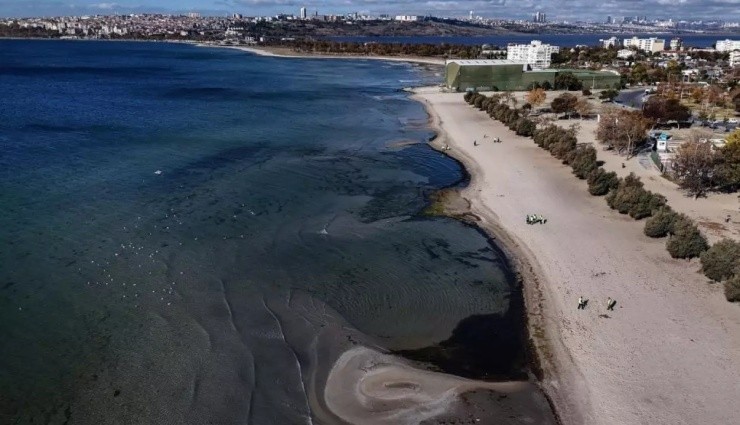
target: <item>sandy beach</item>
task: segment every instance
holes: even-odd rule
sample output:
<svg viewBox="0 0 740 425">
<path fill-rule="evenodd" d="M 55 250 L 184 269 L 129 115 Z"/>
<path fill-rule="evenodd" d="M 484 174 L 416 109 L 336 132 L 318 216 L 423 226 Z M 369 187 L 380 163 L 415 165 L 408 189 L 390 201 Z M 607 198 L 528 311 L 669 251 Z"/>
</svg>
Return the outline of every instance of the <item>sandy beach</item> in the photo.
<svg viewBox="0 0 740 425">
<path fill-rule="evenodd" d="M 497 238 L 523 277 L 531 335 L 544 371 L 543 385 L 564 424 L 725 424 L 738 423 L 736 403 L 740 396 L 740 307 L 725 301 L 721 286 L 709 283 L 701 273 L 699 261 L 672 260 L 664 248 L 664 239 L 650 239 L 642 234 L 643 224 L 610 210 L 602 197 L 589 196 L 585 182 L 574 177 L 569 168 L 535 145 L 531 139 L 517 136 L 500 123 L 464 103 L 462 93 L 441 93 L 438 88 L 417 89 L 414 97 L 425 104 L 440 135 L 433 143 L 439 147 L 447 143 L 452 149 L 446 152 L 464 163 L 471 175 L 471 184 L 462 191 L 480 225 Z M 526 214 L 543 214 L 548 220 L 546 225 L 526 225 Z M 616 311 L 606 311 L 606 297 L 617 299 Z M 576 310 L 579 295 L 589 300 L 586 310 Z M 502 143 L 490 143 L 491 138 L 500 136 Z"/>
</svg>

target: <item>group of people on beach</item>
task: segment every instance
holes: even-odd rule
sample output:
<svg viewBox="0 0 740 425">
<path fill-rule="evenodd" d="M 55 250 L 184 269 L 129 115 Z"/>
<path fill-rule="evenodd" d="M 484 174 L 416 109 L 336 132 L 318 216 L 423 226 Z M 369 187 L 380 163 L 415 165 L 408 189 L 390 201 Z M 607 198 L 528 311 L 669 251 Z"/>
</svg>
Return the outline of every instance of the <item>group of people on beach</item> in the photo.
<svg viewBox="0 0 740 425">
<path fill-rule="evenodd" d="M 497 137 L 491 140 L 495 143 L 501 143 L 501 142 L 500 138 Z M 475 145 L 473 146 L 478 146 L 478 144 L 477 140 L 474 140 L 473 144 Z M 484 139 L 488 137 L 486 136 L 488 135 L 484 134 Z"/>
<path fill-rule="evenodd" d="M 588 299 L 584 299 L 581 295 L 578 300 L 578 304 L 577 309 L 585 309 L 588 302 Z M 613 311 L 615 306 L 617 302 L 609 296 L 606 303 L 607 305 L 607 310 L 612 311 Z"/>
<path fill-rule="evenodd" d="M 533 214 L 531 215 L 527 215 L 526 218 L 526 223 L 531 225 L 539 223 L 540 224 L 545 224 L 548 220 L 541 215 L 537 214 Z"/>
</svg>

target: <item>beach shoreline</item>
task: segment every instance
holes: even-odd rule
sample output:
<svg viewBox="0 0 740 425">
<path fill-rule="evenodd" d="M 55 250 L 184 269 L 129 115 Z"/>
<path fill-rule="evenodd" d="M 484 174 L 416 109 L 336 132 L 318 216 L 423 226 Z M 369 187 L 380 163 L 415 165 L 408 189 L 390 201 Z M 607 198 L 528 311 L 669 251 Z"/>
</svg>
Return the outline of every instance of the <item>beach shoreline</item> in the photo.
<svg viewBox="0 0 740 425">
<path fill-rule="evenodd" d="M 423 104 L 438 135 L 430 144 L 461 162 L 470 174 L 470 184 L 459 193 L 470 204 L 469 216 L 497 241 L 522 280 L 528 331 L 533 350 L 542 368 L 540 383 L 562 424 L 632 424 L 650 418 L 651 423 L 732 423 L 734 401 L 737 397 L 740 373 L 724 372 L 740 362 L 739 311 L 724 299 L 719 285 L 707 285 L 696 261 L 671 260 L 663 246 L 665 240 L 650 240 L 641 233 L 642 226 L 608 209 L 602 198 L 588 195 L 584 182 L 575 178 L 568 168 L 537 147 L 530 139 L 514 135 L 505 126 L 463 102 L 462 93 L 443 93 L 437 88 L 412 89 L 412 98 Z M 549 219 L 547 225 L 524 225 L 525 214 L 542 213 Z M 615 313 L 605 311 L 601 302 L 610 296 L 620 303 Z M 592 300 L 587 310 L 575 310 L 576 299 L 581 295 Z M 502 144 L 490 143 L 492 137 L 501 137 Z"/>
<path fill-rule="evenodd" d="M 528 354 L 531 371 L 535 376 L 559 423 L 563 423 L 557 409 L 564 401 L 559 399 L 557 394 L 542 387 L 541 383 L 548 377 L 557 376 L 562 368 L 557 366 L 552 351 L 556 342 L 556 335 L 546 335 L 546 331 L 554 331 L 545 324 L 544 305 L 544 298 L 539 278 L 542 272 L 535 269 L 536 264 L 530 261 L 533 254 L 510 234 L 501 224 L 496 221 L 495 214 L 486 209 L 473 211 L 473 204 L 480 200 L 471 199 L 470 194 L 476 191 L 477 180 L 481 173 L 480 166 L 475 160 L 457 150 L 446 149 L 454 140 L 450 138 L 437 112 L 431 104 L 415 90 L 410 90 L 411 98 L 422 104 L 429 116 L 429 125 L 436 135 L 430 142 L 431 147 L 461 163 L 468 177 L 468 185 L 460 189 L 454 189 L 463 201 L 464 207 L 457 206 L 450 208 L 444 206 L 444 214 L 466 221 L 482 230 L 505 256 L 521 287 L 524 306 L 523 310 Z"/>
</svg>

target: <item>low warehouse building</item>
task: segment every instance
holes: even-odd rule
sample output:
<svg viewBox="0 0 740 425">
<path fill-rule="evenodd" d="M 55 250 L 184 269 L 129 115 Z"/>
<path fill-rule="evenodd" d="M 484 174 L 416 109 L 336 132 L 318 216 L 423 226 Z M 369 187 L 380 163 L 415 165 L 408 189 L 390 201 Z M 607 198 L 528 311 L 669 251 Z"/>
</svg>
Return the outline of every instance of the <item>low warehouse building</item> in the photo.
<svg viewBox="0 0 740 425">
<path fill-rule="evenodd" d="M 520 91 L 525 90 L 536 82 L 541 85 L 546 82 L 554 86 L 556 76 L 561 73 L 569 72 L 582 82 L 584 88 L 595 89 L 613 88 L 620 83 L 620 75 L 615 72 L 574 69 L 563 69 L 529 70 L 525 63 L 507 60 L 447 60 L 445 68 L 445 83 L 448 88 L 458 91 L 468 91 L 472 90 L 481 91 L 497 90 L 508 91 Z"/>
</svg>

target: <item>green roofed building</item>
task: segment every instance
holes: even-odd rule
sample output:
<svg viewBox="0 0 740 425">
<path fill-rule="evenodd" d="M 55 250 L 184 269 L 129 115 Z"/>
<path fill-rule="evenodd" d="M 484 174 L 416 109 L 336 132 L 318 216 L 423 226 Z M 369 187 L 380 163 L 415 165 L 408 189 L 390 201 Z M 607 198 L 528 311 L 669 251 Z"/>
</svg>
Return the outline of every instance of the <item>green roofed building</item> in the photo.
<svg viewBox="0 0 740 425">
<path fill-rule="evenodd" d="M 583 83 L 583 88 L 596 89 L 612 88 L 620 82 L 620 76 L 617 72 L 584 70 L 578 69 L 560 69 L 530 70 L 526 63 L 507 60 L 447 60 L 445 70 L 445 83 L 448 88 L 458 91 L 488 91 L 492 90 L 511 91 L 520 91 L 525 90 L 532 84 L 536 82 L 542 84 L 546 81 L 554 87 L 555 78 L 559 73 L 570 72 Z"/>
</svg>

